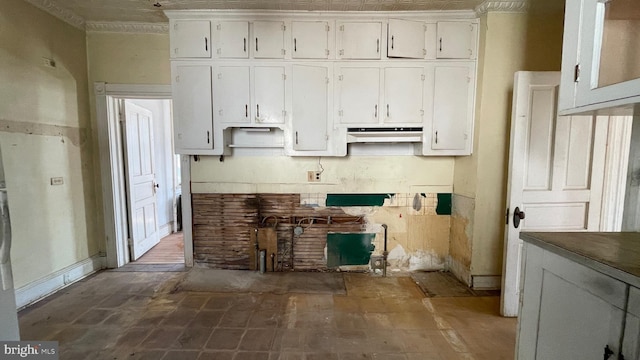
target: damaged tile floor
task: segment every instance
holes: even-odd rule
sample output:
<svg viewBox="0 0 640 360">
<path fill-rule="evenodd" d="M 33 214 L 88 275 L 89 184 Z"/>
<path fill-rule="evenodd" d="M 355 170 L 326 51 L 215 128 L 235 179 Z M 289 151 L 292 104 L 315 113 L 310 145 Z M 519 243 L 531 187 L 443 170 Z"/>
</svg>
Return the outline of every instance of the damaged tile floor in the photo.
<svg viewBox="0 0 640 360">
<path fill-rule="evenodd" d="M 322 360 L 387 359 L 392 360 L 465 359 L 513 359 L 515 340 L 516 320 L 498 317 L 499 297 L 444 297 L 426 298 L 412 279 L 407 276 L 379 277 L 367 274 L 344 273 L 336 274 L 309 273 L 309 278 L 321 279 L 325 276 L 338 276 L 345 289 L 297 293 L 293 290 L 252 293 L 251 288 L 236 292 L 209 290 L 189 291 L 179 287 L 188 273 L 103 271 L 71 286 L 19 313 L 22 340 L 51 340 L 60 342 L 60 359 L 145 359 Z M 287 277 L 286 272 L 262 275 Z M 214 276 L 224 276 L 224 271 L 217 271 Z"/>
</svg>

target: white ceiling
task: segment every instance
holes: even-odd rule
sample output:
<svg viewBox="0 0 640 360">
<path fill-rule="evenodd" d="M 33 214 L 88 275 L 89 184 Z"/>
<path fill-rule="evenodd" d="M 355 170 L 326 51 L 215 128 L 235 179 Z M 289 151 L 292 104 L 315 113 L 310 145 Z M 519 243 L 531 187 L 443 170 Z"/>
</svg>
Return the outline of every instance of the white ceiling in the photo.
<svg viewBox="0 0 640 360">
<path fill-rule="evenodd" d="M 340 11 L 393 11 L 416 10 L 473 10 L 485 0 L 25 0 L 57 16 L 83 22 L 126 22 L 149 23 L 168 22 L 162 10 L 197 9 L 249 9 L 272 10 L 317 10 Z M 507 1 L 511 3 L 519 3 L 522 1 Z M 157 3 L 160 7 L 153 6 Z"/>
</svg>

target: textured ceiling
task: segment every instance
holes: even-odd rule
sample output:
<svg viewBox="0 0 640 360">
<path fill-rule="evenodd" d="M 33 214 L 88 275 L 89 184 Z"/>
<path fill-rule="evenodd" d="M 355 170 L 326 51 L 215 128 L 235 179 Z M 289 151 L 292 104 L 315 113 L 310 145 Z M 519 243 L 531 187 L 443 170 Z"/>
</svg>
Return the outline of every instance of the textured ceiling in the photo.
<svg viewBox="0 0 640 360">
<path fill-rule="evenodd" d="M 52 12 L 63 14 L 67 17 L 79 18 L 87 22 L 130 22 L 151 23 L 168 21 L 162 10 L 201 9 L 249 9 L 272 10 L 317 10 L 340 11 L 393 11 L 416 10 L 474 10 L 484 0 L 26 0 L 35 5 Z M 160 3 L 161 7 L 153 6 Z"/>
</svg>

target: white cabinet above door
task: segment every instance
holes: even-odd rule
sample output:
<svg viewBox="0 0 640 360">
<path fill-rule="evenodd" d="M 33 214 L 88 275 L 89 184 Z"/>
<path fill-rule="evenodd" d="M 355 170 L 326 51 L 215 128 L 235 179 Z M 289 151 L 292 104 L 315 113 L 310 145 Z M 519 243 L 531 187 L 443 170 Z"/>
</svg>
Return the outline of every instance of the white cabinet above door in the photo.
<svg viewBox="0 0 640 360">
<path fill-rule="evenodd" d="M 217 38 L 217 56 L 220 58 L 248 58 L 249 23 L 246 21 L 222 21 L 216 24 Z"/>
<path fill-rule="evenodd" d="M 387 53 L 388 57 L 411 58 L 422 59 L 426 57 L 425 38 L 426 25 L 425 22 L 395 19 L 389 19 L 388 28 Z"/>
<path fill-rule="evenodd" d="M 324 21 L 292 21 L 292 58 L 297 59 L 327 59 L 330 53 L 329 46 L 329 35 L 330 27 L 328 22 Z"/>
<path fill-rule="evenodd" d="M 172 31 L 170 32 L 171 54 L 171 58 L 211 58 L 211 37 L 210 22 L 206 20 L 176 20 L 171 22 Z"/>
<path fill-rule="evenodd" d="M 296 151 L 295 155 L 306 155 L 301 151 L 310 152 L 326 151 L 328 147 L 329 87 L 329 67 L 320 65 L 300 65 L 292 65 L 292 135 L 292 148 Z"/>
<path fill-rule="evenodd" d="M 475 58 L 475 41 L 477 28 L 476 25 L 470 22 L 457 22 L 447 21 L 447 22 L 437 22 L 437 48 L 436 55 L 438 59 L 471 59 Z"/>
<path fill-rule="evenodd" d="M 278 21 L 253 21 L 253 57 L 259 59 L 280 59 L 284 58 L 285 52 L 284 42 L 285 26 L 284 22 Z"/>
<path fill-rule="evenodd" d="M 338 51 L 337 58 L 342 59 L 381 59 L 382 33 L 382 22 L 339 22 L 337 25 L 337 47 Z"/>
<path fill-rule="evenodd" d="M 338 108 L 338 115 L 340 123 L 349 125 L 378 124 L 382 109 L 380 107 L 380 68 L 376 66 L 372 66 L 368 67 L 364 66 L 336 66 L 337 81 L 336 88 L 337 92 L 336 97 L 336 104 Z"/>
<path fill-rule="evenodd" d="M 414 67 L 407 66 L 405 67 L 389 67 L 384 69 L 384 85 L 385 83 L 383 117 L 384 123 L 405 124 L 415 124 L 422 125 L 424 112 L 423 104 L 424 84 L 425 77 L 423 65 Z"/>
</svg>

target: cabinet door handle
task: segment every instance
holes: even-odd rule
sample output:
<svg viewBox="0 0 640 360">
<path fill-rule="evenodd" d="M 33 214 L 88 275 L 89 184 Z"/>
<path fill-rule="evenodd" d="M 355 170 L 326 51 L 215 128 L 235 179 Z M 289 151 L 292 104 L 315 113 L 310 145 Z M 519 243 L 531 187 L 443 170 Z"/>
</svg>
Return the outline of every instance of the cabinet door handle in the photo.
<svg viewBox="0 0 640 360">
<path fill-rule="evenodd" d="M 206 37 L 204 38 L 205 44 L 205 51 L 208 51 L 208 38 Z"/>
<path fill-rule="evenodd" d="M 377 48 L 376 52 L 379 53 L 380 49 L 379 47 L 380 43 L 380 39 L 377 39 L 376 42 L 376 50 Z"/>
<path fill-rule="evenodd" d="M 378 116 L 378 106 L 376 103 L 375 108 L 374 117 L 377 118 Z"/>
<path fill-rule="evenodd" d="M 297 40 L 298 39 L 294 38 L 294 52 L 297 52 Z"/>
<path fill-rule="evenodd" d="M 393 51 L 394 47 L 394 37 L 392 34 L 391 41 L 391 48 Z"/>
<path fill-rule="evenodd" d="M 249 117 L 248 116 L 248 104 L 245 104 L 245 118 Z"/>
<path fill-rule="evenodd" d="M 439 41 L 439 51 L 442 52 L 442 38 L 440 38 Z"/>
<path fill-rule="evenodd" d="M 438 144 L 438 131 L 436 131 L 435 134 L 435 144 Z"/>
<path fill-rule="evenodd" d="M 207 131 L 207 143 L 210 144 L 210 131 Z"/>
<path fill-rule="evenodd" d="M 256 52 L 260 51 L 257 49 L 259 48 L 258 43 L 258 37 L 256 37 L 255 42 L 256 46 L 255 47 Z"/>
<path fill-rule="evenodd" d="M 246 41 L 247 39 L 245 38 L 247 37 L 243 38 L 243 51 L 246 52 L 247 50 Z"/>
<path fill-rule="evenodd" d="M 295 142 L 297 146 L 299 143 L 298 131 L 296 131 L 295 134 Z"/>
<path fill-rule="evenodd" d="M 257 109 L 256 117 L 259 118 L 260 116 L 259 108 L 259 104 L 256 105 Z"/>
<path fill-rule="evenodd" d="M 387 111 L 386 114 L 388 119 L 390 116 L 390 112 L 389 105 L 388 103 L 386 107 Z"/>
</svg>

